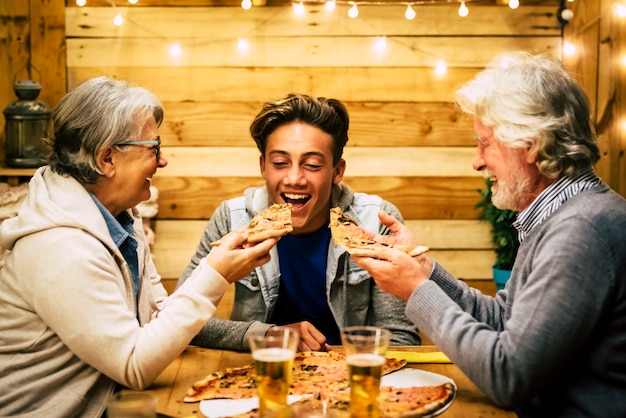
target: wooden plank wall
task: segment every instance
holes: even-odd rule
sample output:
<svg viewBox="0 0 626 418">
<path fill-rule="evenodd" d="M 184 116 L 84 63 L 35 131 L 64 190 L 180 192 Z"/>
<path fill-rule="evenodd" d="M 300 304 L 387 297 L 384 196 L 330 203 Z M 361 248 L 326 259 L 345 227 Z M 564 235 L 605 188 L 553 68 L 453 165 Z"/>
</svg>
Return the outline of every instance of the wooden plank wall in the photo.
<svg viewBox="0 0 626 418">
<path fill-rule="evenodd" d="M 378 194 L 397 205 L 422 244 L 432 247 L 432 255 L 460 277 L 470 280 L 490 280 L 493 258 L 488 227 L 479 221 L 474 206 L 484 180 L 470 168 L 474 147 L 471 121 L 459 114 L 451 104 L 453 90 L 472 77 L 498 53 L 519 49 L 560 54 L 560 31 L 553 6 L 523 6 L 516 10 L 500 6 L 475 6 L 464 20 L 457 15 L 457 5 L 418 6 L 416 20 L 408 21 L 403 17 L 405 6 L 363 6 L 357 19 L 347 18 L 345 5 L 328 14 L 321 6 L 306 6 L 307 14 L 295 18 L 291 7 L 259 7 L 246 11 L 237 7 L 140 7 L 66 7 L 68 89 L 90 77 L 105 74 L 131 80 L 154 91 L 163 100 L 166 117 L 160 131 L 169 165 L 158 173 L 153 183 L 159 188 L 159 213 L 154 224 L 157 236 L 154 252 L 158 269 L 170 287 L 187 264 L 207 220 L 220 201 L 241 194 L 247 186 L 262 184 L 258 166 L 258 153 L 248 133 L 249 124 L 263 102 L 294 92 L 338 98 L 346 103 L 351 115 L 350 139 L 344 155 L 347 161 L 346 182 L 359 191 Z M 438 77 L 433 69 L 441 59 L 447 63 L 447 73 Z M 384 35 L 388 49 L 380 53 L 373 46 Z M 168 53 L 174 42 L 181 48 L 181 55 L 173 59 Z M 114 27 L 112 17 L 119 12 L 124 18 L 124 26 Z M 243 52 L 236 48 L 240 39 L 246 39 L 250 48 Z"/>
<path fill-rule="evenodd" d="M 30 79 L 38 82 L 42 87 L 38 100 L 45 102 L 50 106 L 54 106 L 66 92 L 65 20 L 65 6 L 63 0 L 0 0 L 0 105 L 3 109 L 17 98 L 13 90 L 13 85 L 17 80 Z M 4 140 L 4 115 L 0 119 L 0 161 L 4 160 L 5 151 Z"/>
<path fill-rule="evenodd" d="M 596 1 L 577 1 L 571 5 L 575 17 L 565 30 L 564 39 L 576 48 L 576 53 L 571 56 L 564 55 L 564 62 L 569 71 L 578 76 L 591 100 L 602 157 L 597 167 L 598 172 L 605 181 L 622 195 L 626 197 L 626 91 L 623 87 L 626 81 L 626 62 L 624 58 L 626 50 L 626 17 L 619 11 L 624 4 L 617 0 L 600 0 Z"/>
</svg>

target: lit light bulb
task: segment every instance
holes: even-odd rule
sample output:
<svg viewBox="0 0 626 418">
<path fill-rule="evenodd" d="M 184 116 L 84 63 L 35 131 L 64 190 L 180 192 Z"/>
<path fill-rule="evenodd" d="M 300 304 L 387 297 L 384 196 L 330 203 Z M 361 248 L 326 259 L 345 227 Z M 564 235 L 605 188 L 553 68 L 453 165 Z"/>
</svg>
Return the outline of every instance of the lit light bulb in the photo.
<svg viewBox="0 0 626 418">
<path fill-rule="evenodd" d="M 464 17 L 465 17 L 469 14 L 469 10 L 465 4 L 465 2 L 463 1 L 460 6 L 458 10 L 458 12 L 459 16 Z"/>
<path fill-rule="evenodd" d="M 241 3 L 241 7 L 245 10 L 249 10 L 252 6 L 252 1 L 250 0 L 242 0 Z"/>
<path fill-rule="evenodd" d="M 617 5 L 616 3 L 615 9 L 616 13 L 619 18 L 623 18 L 626 17 L 626 6 L 623 5 L 618 3 Z"/>
<path fill-rule="evenodd" d="M 86 0 L 76 0 L 76 5 L 80 7 L 82 7 L 86 5 Z"/>
<path fill-rule="evenodd" d="M 447 70 L 447 66 L 445 62 L 446 61 L 440 60 L 437 64 L 435 68 L 435 74 L 440 77 L 441 77 L 446 74 Z"/>
<path fill-rule="evenodd" d="M 383 36 L 378 38 L 377 38 L 374 45 L 375 50 L 380 53 L 385 51 L 387 47 L 387 40 L 385 36 Z"/>
<path fill-rule="evenodd" d="M 351 8 L 348 11 L 348 15 L 349 17 L 354 19 L 354 18 L 358 17 L 359 11 L 356 3 L 351 3 L 353 4 Z"/>
<path fill-rule="evenodd" d="M 626 55 L 622 55 L 621 60 L 620 58 L 620 62 L 622 66 L 626 66 Z"/>
<path fill-rule="evenodd" d="M 179 44 L 177 43 L 176 43 L 172 45 L 170 49 L 170 56 L 177 58 L 181 56 L 182 54 L 182 50 Z"/>
<path fill-rule="evenodd" d="M 240 51 L 247 51 L 249 48 L 249 44 L 247 40 L 243 38 L 239 38 L 238 42 L 238 46 L 237 46 Z"/>
<path fill-rule="evenodd" d="M 305 11 L 305 8 L 303 2 L 293 3 L 293 10 L 296 15 L 300 16 L 304 15 Z"/>
<path fill-rule="evenodd" d="M 124 22 L 124 20 L 120 12 L 114 17 L 113 21 L 114 25 L 120 27 L 118 26 L 122 26 Z"/>
<path fill-rule="evenodd" d="M 564 21 L 569 22 L 574 16 L 574 14 L 572 10 L 568 9 L 563 9 L 561 12 L 561 17 L 563 20 Z"/>
<path fill-rule="evenodd" d="M 128 0 L 128 3 L 133 4 L 137 4 L 138 2 L 138 0 Z"/>
<path fill-rule="evenodd" d="M 563 53 L 567 56 L 574 56 L 576 53 L 576 47 L 572 44 L 571 43 L 566 41 L 563 46 Z"/>
<path fill-rule="evenodd" d="M 410 4 L 406 6 L 408 7 L 407 8 L 405 12 L 405 18 L 408 20 L 412 20 L 416 17 L 416 13 L 415 11 Z"/>
<path fill-rule="evenodd" d="M 509 0 L 509 2 L 508 4 L 511 9 L 517 9 L 519 6 L 520 5 L 519 0 Z"/>
<path fill-rule="evenodd" d="M 331 11 L 335 10 L 336 6 L 336 2 L 333 0 L 326 1 L 325 6 L 325 7 L 327 11 Z"/>
<path fill-rule="evenodd" d="M 622 130 L 626 131 L 626 120 L 623 120 L 621 123 Z"/>
</svg>

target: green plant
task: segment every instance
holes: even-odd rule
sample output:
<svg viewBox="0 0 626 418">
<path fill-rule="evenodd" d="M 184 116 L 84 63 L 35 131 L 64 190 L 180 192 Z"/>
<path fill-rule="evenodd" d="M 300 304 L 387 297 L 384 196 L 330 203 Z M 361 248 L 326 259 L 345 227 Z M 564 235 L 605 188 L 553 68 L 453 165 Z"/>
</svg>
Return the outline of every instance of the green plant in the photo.
<svg viewBox="0 0 626 418">
<path fill-rule="evenodd" d="M 492 239 L 496 256 L 496 261 L 493 267 L 504 270 L 511 270 L 515 260 L 519 246 L 518 234 L 517 230 L 513 227 L 513 223 L 517 214 L 515 211 L 498 209 L 492 203 L 491 181 L 486 178 L 486 188 L 477 190 L 481 194 L 481 199 L 474 207 L 481 210 L 480 219 L 491 224 Z"/>
</svg>

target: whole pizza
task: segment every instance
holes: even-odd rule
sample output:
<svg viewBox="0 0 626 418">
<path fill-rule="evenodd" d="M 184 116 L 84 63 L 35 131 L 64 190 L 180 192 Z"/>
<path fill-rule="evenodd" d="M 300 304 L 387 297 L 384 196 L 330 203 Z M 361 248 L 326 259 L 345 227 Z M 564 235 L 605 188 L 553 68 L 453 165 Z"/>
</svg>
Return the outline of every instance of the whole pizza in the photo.
<svg viewBox="0 0 626 418">
<path fill-rule="evenodd" d="M 297 352 L 294 362 L 290 395 L 301 395 L 300 400 L 291 405 L 294 410 L 302 409 L 317 415 L 329 414 L 335 417 L 349 417 L 349 377 L 345 354 L 331 350 L 330 352 Z M 452 401 L 456 389 L 452 383 L 447 382 L 440 385 L 408 387 L 399 388 L 388 386 L 381 387 L 380 398 L 380 418 L 403 418 L 422 417 L 440 409 Z M 239 367 L 229 368 L 224 371 L 213 373 L 194 384 L 187 392 L 183 402 L 195 402 L 214 399 L 232 399 L 253 398 L 257 396 L 254 363 Z M 383 375 L 402 369 L 407 364 L 406 360 L 391 358 L 387 358 L 383 367 Z M 259 415 L 256 409 L 236 417 L 240 418 L 253 418 Z"/>
</svg>

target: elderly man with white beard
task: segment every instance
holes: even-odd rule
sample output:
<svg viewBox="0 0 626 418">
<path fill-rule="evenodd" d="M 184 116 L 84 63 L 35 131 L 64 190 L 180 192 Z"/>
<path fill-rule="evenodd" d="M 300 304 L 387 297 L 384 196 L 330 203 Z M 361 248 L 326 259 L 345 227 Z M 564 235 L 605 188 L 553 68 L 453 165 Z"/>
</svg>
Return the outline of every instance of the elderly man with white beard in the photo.
<svg viewBox="0 0 626 418">
<path fill-rule="evenodd" d="M 520 211 L 515 221 L 521 243 L 511 276 L 505 288 L 492 297 L 467 286 L 426 255 L 412 258 L 398 250 L 381 246 L 368 257 L 354 257 L 356 263 L 371 273 L 380 288 L 407 301 L 406 314 L 481 389 L 499 406 L 515 409 L 520 417 L 626 417 L 626 201 L 602 182 L 593 169 L 601 156 L 591 122 L 587 96 L 556 60 L 523 52 L 502 57 L 457 91 L 456 100 L 461 109 L 473 116 L 477 148 L 472 166 L 492 181 L 493 203 L 498 208 Z M 380 220 L 393 231 L 395 235 L 383 237 L 370 232 L 368 236 L 392 244 L 415 244 L 412 234 L 391 216 L 381 212 Z"/>
</svg>

